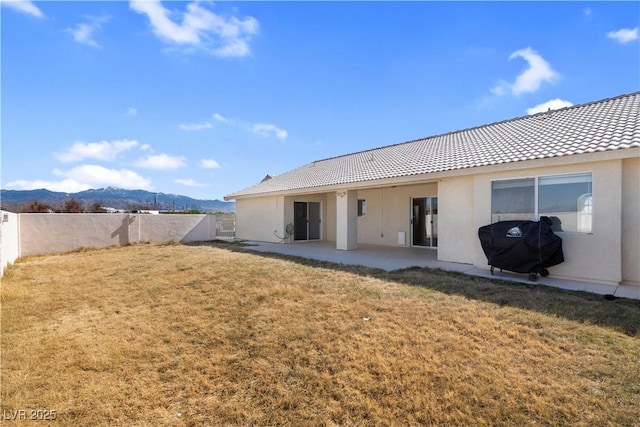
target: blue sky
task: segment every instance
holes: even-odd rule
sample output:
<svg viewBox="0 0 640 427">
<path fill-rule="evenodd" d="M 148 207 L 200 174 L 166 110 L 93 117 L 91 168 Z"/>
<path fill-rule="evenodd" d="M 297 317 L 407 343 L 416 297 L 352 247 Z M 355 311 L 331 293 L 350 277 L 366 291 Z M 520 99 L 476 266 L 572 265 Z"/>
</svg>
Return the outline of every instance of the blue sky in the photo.
<svg viewBox="0 0 640 427">
<path fill-rule="evenodd" d="M 181 194 L 200 199 L 214 199 L 255 184 L 267 174 L 277 175 L 312 161 L 527 115 L 532 112 L 584 103 L 640 90 L 640 2 L 253 2 L 68 1 L 1 1 L 1 185 L 3 189 L 46 189 L 69 192 L 109 186 Z"/>
</svg>

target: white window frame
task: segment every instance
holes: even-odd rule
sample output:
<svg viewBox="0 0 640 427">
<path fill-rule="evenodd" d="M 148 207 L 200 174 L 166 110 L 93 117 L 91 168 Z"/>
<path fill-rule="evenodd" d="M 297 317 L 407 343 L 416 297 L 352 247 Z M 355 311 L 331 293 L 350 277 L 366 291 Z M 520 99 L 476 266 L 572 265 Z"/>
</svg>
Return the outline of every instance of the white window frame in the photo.
<svg viewBox="0 0 640 427">
<path fill-rule="evenodd" d="M 594 182 L 594 175 L 593 171 L 578 171 L 574 172 L 569 172 L 558 174 L 554 174 L 518 176 L 498 179 L 492 179 L 490 182 L 490 195 L 491 199 L 490 208 L 490 218 L 493 218 L 493 195 L 492 190 L 494 182 L 522 179 L 534 179 L 534 210 L 533 214 L 534 220 L 539 221 L 540 217 L 539 210 L 539 178 L 558 177 L 574 175 L 589 174 L 591 178 L 592 191 L 591 196 L 591 231 L 588 232 L 584 231 L 555 231 L 555 233 L 589 235 L 593 234 L 594 213 L 593 208 L 593 202 L 595 198 L 593 182 Z"/>
</svg>

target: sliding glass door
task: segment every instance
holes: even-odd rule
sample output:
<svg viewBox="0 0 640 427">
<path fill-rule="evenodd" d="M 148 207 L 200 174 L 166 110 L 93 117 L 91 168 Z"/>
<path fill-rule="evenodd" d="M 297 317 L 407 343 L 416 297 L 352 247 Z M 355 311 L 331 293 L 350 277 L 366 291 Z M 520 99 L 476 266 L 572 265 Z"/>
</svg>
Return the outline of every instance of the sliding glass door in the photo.
<svg viewBox="0 0 640 427">
<path fill-rule="evenodd" d="M 411 215 L 412 246 L 427 247 L 437 247 L 438 239 L 438 202 L 437 197 L 426 197 L 422 198 L 413 198 L 411 202 L 411 207 L 412 217 Z"/>
<path fill-rule="evenodd" d="M 320 202 L 294 202 L 294 240 L 298 241 L 315 240 L 320 240 L 321 234 L 320 224 L 321 226 Z"/>
</svg>

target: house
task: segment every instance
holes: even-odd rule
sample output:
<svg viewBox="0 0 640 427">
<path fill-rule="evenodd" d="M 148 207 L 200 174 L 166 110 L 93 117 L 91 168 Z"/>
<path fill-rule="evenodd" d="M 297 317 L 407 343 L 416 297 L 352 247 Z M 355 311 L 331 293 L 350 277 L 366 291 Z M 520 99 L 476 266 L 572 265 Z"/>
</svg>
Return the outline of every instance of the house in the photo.
<svg viewBox="0 0 640 427">
<path fill-rule="evenodd" d="M 565 262 L 550 268 L 551 276 L 628 287 L 640 296 L 640 91 L 589 103 L 312 162 L 281 175 L 267 177 L 258 184 L 224 197 L 236 200 L 236 237 L 247 240 L 278 242 L 292 230 L 292 242 L 319 240 L 335 242 L 337 250 L 354 250 L 361 244 L 418 247 L 437 251 L 437 259 L 489 268 L 478 238 L 478 227 L 502 220 L 552 218 L 558 235 L 562 236 Z"/>
</svg>

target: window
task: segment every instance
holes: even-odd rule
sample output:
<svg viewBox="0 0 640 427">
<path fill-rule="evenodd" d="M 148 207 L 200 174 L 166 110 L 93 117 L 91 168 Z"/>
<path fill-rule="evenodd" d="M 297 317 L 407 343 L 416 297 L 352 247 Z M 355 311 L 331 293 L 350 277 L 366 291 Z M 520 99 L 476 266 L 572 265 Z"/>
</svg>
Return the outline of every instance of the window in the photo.
<svg viewBox="0 0 640 427">
<path fill-rule="evenodd" d="M 591 232 L 592 184 L 591 173 L 585 174 L 578 174 L 544 177 L 538 178 L 538 205 L 539 215 L 551 217 L 553 223 L 553 231 Z"/>
<path fill-rule="evenodd" d="M 358 199 L 357 202 L 357 213 L 358 217 L 361 217 L 366 215 L 366 200 L 362 199 Z"/>
<path fill-rule="evenodd" d="M 508 220 L 528 220 L 537 219 L 541 216 L 548 216 L 553 221 L 552 230 L 557 231 L 564 231 L 590 233 L 592 229 L 592 209 L 593 205 L 592 186 L 592 173 L 587 173 L 571 174 L 496 181 L 492 182 L 492 222 Z"/>
<path fill-rule="evenodd" d="M 523 179 L 517 179 L 496 181 L 492 182 L 492 222 L 511 220 L 533 220 L 535 213 L 535 182 L 534 178 L 527 178 Z"/>
</svg>

